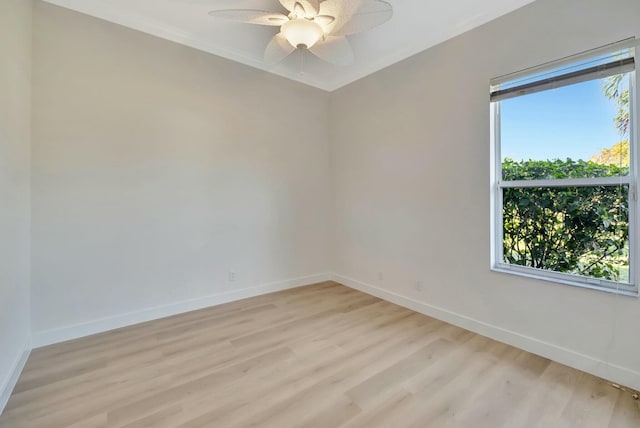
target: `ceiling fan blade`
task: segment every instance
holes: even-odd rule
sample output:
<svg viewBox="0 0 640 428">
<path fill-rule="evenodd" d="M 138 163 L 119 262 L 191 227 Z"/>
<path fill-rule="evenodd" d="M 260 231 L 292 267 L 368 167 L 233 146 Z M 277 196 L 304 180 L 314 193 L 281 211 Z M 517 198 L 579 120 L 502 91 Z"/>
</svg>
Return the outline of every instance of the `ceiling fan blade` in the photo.
<svg viewBox="0 0 640 428">
<path fill-rule="evenodd" d="M 297 2 L 295 4 L 293 13 L 298 17 L 306 17 L 306 12 L 304 8 L 301 3 Z"/>
<path fill-rule="evenodd" d="M 317 15 L 313 20 L 324 28 L 328 27 L 331 24 L 336 20 L 333 16 L 325 15 Z"/>
<path fill-rule="evenodd" d="M 225 10 L 214 10 L 208 13 L 209 15 L 214 17 L 237 22 L 271 26 L 280 26 L 289 20 L 289 18 L 283 14 L 260 10 L 246 9 L 227 9 Z"/>
<path fill-rule="evenodd" d="M 378 26 L 389 20 L 393 14 L 393 9 L 392 5 L 383 0 L 359 0 L 351 2 L 346 2 L 338 0 L 327 0 L 321 3 L 320 15 L 328 15 L 337 17 L 335 22 L 330 25 L 328 30 L 331 35 L 338 36 L 343 36 L 357 33 L 369 30 Z"/>
<path fill-rule="evenodd" d="M 338 37 L 334 36 L 326 36 L 324 40 L 319 41 L 308 50 L 321 59 L 330 63 L 341 66 L 351 65 L 355 60 L 354 54 L 351 46 L 348 40 L 343 36 Z"/>
<path fill-rule="evenodd" d="M 272 39 L 266 48 L 264 58 L 266 63 L 270 65 L 275 65 L 283 60 L 292 53 L 295 49 L 281 33 L 277 33 Z"/>
<path fill-rule="evenodd" d="M 301 12 L 300 7 L 304 12 L 304 16 L 297 16 L 301 18 L 303 17 L 311 19 L 317 15 L 318 15 L 320 4 L 320 0 L 279 0 L 283 7 L 290 11 L 299 15 Z"/>
</svg>

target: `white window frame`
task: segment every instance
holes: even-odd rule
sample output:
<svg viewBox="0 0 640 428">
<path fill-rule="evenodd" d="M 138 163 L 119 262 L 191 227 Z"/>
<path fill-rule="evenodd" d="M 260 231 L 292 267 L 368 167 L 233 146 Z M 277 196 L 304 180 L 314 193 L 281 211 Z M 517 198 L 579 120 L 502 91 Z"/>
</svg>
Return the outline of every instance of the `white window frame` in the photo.
<svg viewBox="0 0 640 428">
<path fill-rule="evenodd" d="M 640 167 L 637 143 L 638 123 L 635 101 L 640 100 L 640 90 L 636 83 L 637 67 L 630 73 L 630 133 L 629 137 L 630 153 L 630 170 L 628 176 L 591 178 L 502 181 L 502 167 L 500 129 L 500 101 L 490 102 L 491 157 L 491 270 L 563 284 L 637 297 L 639 293 L 638 283 L 640 267 L 640 255 L 638 249 L 638 196 L 637 192 L 638 172 Z M 614 281 L 511 264 L 504 261 L 503 248 L 503 189 L 508 188 L 600 186 L 598 185 L 629 185 L 629 284 Z M 517 79 L 600 55 L 604 53 L 613 53 L 623 48 L 631 49 L 634 58 L 637 58 L 637 43 L 635 39 L 630 39 L 584 53 L 498 78 L 493 81 L 498 80 L 504 82 Z"/>
</svg>

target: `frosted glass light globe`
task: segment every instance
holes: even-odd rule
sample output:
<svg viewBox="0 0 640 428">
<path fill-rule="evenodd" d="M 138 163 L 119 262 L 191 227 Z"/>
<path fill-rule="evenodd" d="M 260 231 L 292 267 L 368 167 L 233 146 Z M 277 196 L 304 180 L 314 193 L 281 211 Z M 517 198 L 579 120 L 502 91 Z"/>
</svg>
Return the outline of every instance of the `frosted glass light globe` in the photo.
<svg viewBox="0 0 640 428">
<path fill-rule="evenodd" d="M 303 19 L 294 19 L 287 22 L 281 26 L 281 32 L 292 46 L 296 48 L 310 48 L 322 38 L 324 33 L 320 25 L 310 20 L 302 18 Z"/>
</svg>

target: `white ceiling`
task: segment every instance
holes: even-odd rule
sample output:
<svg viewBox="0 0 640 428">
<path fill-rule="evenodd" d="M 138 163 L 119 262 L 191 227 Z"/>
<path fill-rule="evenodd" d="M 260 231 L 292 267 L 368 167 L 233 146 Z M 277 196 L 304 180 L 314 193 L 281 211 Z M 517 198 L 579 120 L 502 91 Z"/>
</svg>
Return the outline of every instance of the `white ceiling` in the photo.
<svg viewBox="0 0 640 428">
<path fill-rule="evenodd" d="M 222 21 L 207 15 L 210 10 L 227 8 L 234 9 L 246 8 L 279 11 L 285 11 L 277 0 L 44 0 L 52 3 L 217 55 L 328 91 L 332 91 L 392 64 L 534 1 L 533 0 L 386 0 L 394 6 L 394 16 L 383 25 L 367 32 L 349 37 L 355 52 L 356 60 L 354 65 L 343 67 L 334 66 L 317 59 L 308 53 L 302 58 L 302 52 L 296 52 L 277 66 L 268 66 L 263 60 L 264 49 L 278 28 Z"/>
</svg>

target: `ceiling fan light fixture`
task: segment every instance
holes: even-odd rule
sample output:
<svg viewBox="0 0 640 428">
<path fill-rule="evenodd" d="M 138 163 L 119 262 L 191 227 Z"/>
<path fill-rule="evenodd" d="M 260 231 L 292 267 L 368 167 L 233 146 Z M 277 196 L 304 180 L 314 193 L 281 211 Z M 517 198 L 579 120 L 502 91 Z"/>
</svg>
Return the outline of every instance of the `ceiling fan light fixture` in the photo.
<svg viewBox="0 0 640 428">
<path fill-rule="evenodd" d="M 265 49 L 264 60 L 267 65 L 275 65 L 283 60 L 297 49 L 304 49 L 314 56 L 331 64 L 339 66 L 347 66 L 354 63 L 355 56 L 347 36 L 363 32 L 379 26 L 390 19 L 393 14 L 393 6 L 387 0 L 278 0 L 288 13 L 254 9 L 223 9 L 210 11 L 209 15 L 217 18 L 244 23 L 280 27 L 280 32 L 274 35 Z"/>
<path fill-rule="evenodd" d="M 282 33 L 290 44 L 295 48 L 310 48 L 314 45 L 324 36 L 324 32 L 321 26 L 313 21 L 302 18 L 298 19 L 293 19 L 283 24 L 281 28 Z"/>
</svg>

